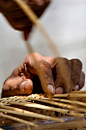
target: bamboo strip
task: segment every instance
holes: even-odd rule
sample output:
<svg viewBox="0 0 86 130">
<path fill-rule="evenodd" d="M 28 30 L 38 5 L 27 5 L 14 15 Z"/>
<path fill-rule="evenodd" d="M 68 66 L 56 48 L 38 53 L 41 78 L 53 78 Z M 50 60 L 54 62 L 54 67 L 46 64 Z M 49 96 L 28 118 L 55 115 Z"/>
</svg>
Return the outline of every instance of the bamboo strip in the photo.
<svg viewBox="0 0 86 130">
<path fill-rule="evenodd" d="M 43 100 L 49 100 L 49 98 L 48 98 L 38 95 L 35 94 L 35 96 L 32 96 L 32 95 L 31 96 L 24 96 L 23 98 L 22 96 L 17 97 L 17 96 L 11 97 L 10 98 L 3 98 L 3 99 L 0 99 L 1 103 L 3 103 L 3 104 L 7 104 L 13 101 L 13 102 L 22 102 L 23 103 L 24 102 L 30 101 L 31 102 L 31 99 L 33 97 L 33 100 L 35 100 L 35 99 L 39 99 L 39 98 Z M 73 95 L 70 95 L 71 93 L 69 94 L 69 93 L 66 93 L 66 94 L 56 94 L 54 95 L 55 98 L 53 98 L 53 101 L 59 101 L 59 102 L 67 102 L 67 103 L 76 104 L 78 105 L 86 106 L 86 103 L 85 102 L 76 101 L 74 100 L 72 101 L 72 100 L 61 99 L 61 97 L 76 97 L 77 96 L 77 94 L 74 94 L 74 96 Z M 81 96 L 85 97 L 86 95 L 83 94 Z M 59 97 L 59 98 L 56 98 L 56 97 Z M 70 96 L 69 95 L 70 95 Z M 79 97 L 79 96 L 78 96 Z"/>
<path fill-rule="evenodd" d="M 85 117 L 85 114 L 80 113 L 76 112 L 75 113 L 72 109 L 72 112 L 71 110 L 69 114 L 68 112 L 68 115 L 78 117 Z"/>
<path fill-rule="evenodd" d="M 74 94 L 70 93 L 68 96 L 70 97 L 68 98 L 86 98 L 86 94 L 82 94 L 84 93 L 80 94 L 79 93 L 77 94 L 76 94 L 72 93 Z"/>
<path fill-rule="evenodd" d="M 78 93 L 67 93 L 65 94 L 55 94 L 54 97 L 57 98 L 55 97 L 60 97 L 73 98 L 82 98 L 86 97 L 86 94 L 80 93 L 76 94 Z"/>
<path fill-rule="evenodd" d="M 64 99 L 53 99 L 53 101 L 65 102 L 68 103 L 78 105 L 85 106 L 86 108 L 86 103 L 78 101 L 74 101 L 73 99 L 73 101 Z"/>
<path fill-rule="evenodd" d="M 19 118 L 8 115 L 1 113 L 0 112 L 0 116 L 5 118 L 10 119 L 14 121 L 18 121 L 17 122 L 21 123 L 32 126 L 38 127 L 39 126 L 31 122 L 27 121 L 24 120 Z"/>
<path fill-rule="evenodd" d="M 55 111 L 61 113 L 67 114 L 73 116 L 84 117 L 85 115 L 84 114 L 76 113 L 76 112 L 65 109 L 59 108 L 49 107 L 51 106 L 47 107 L 49 106 L 40 105 L 42 104 L 30 103 L 19 103 L 11 102 L 10 104 L 16 105 L 20 105 L 23 106 L 36 108 L 48 110 Z"/>
<path fill-rule="evenodd" d="M 54 111 L 62 113 L 67 113 L 65 114 L 69 113 L 69 110 L 68 110 L 57 108 L 52 107 L 48 106 L 50 107 L 42 105 L 40 104 L 41 105 L 34 103 L 30 104 L 32 103 L 28 104 L 30 103 L 19 103 L 11 102 L 10 104 L 16 105 L 20 105 L 23 106 L 36 108 L 48 110 Z M 3 108 L 15 111 L 19 111 L 23 112 L 24 111 L 25 112 L 29 112 L 27 111 L 25 111 L 21 109 L 17 108 L 15 108 L 8 106 L 0 105 L 1 108 Z M 22 111 L 21 111 L 21 110 L 22 110 Z"/>
<path fill-rule="evenodd" d="M 40 99 L 32 98 L 31 99 L 35 101 L 39 101 L 50 104 L 54 105 L 65 108 L 70 109 L 77 110 L 75 111 L 82 112 L 86 112 L 86 109 L 82 108 L 78 108 L 74 106 L 62 103 L 60 103 L 52 101 L 48 101 Z"/>
<path fill-rule="evenodd" d="M 33 103 L 19 103 L 11 102 L 9 103 L 15 105 L 19 105 L 23 106 L 36 108 L 48 110 L 55 111 L 61 113 L 62 113 L 74 116 L 83 117 L 84 117 L 84 114 L 77 113 L 66 109 L 58 108 L 50 107 L 49 105 L 49 107 L 44 105 Z M 24 113 L 24 112 L 27 113 L 29 112 L 27 111 L 25 111 L 21 109 L 10 107 L 8 106 L 0 105 L 1 108 L 3 108 L 15 111 L 19 111 L 20 113 L 20 111 Z"/>
<path fill-rule="evenodd" d="M 23 104 L 23 102 L 32 101 L 29 99 L 33 96 L 29 96 L 23 97 L 21 96 L 19 97 L 15 96 L 17 97 L 4 98 L 3 97 L 3 101 L 1 98 L 1 103 L 5 102 L 3 103 L 6 104 L 13 101 L 14 102 L 21 102 L 21 100 Z M 69 103 L 74 104 L 85 106 L 86 106 L 86 103 L 78 101 L 73 100 L 75 101 L 63 99 L 57 98 L 53 98 L 53 101 L 65 102 Z M 35 98 L 41 98 L 43 100 L 48 100 L 50 99 L 42 96 L 41 97 L 37 95 L 36 96 Z M 58 95 L 59 96 L 60 96 L 60 94 Z M 64 93 L 63 96 L 65 95 Z M 35 100 L 34 98 L 33 100 Z M 67 93 L 67 95 L 68 95 L 68 94 Z M 56 96 L 57 96 L 57 95 L 56 95 Z"/>
<path fill-rule="evenodd" d="M 59 98 L 62 97 L 60 98 L 65 98 L 69 97 L 69 93 L 64 93 L 66 94 L 56 94 L 52 97 Z"/>
<path fill-rule="evenodd" d="M 27 49 L 28 49 L 29 53 L 33 53 L 34 51 L 29 42 L 27 41 L 25 41 Z"/>
<path fill-rule="evenodd" d="M 69 113 L 69 110 L 57 108 L 52 107 L 39 104 L 35 103 L 20 103 L 10 102 L 10 104 L 14 105 L 18 105 L 23 106 L 36 108 L 43 109 L 47 110 L 54 111 L 62 113 L 67 113 L 65 114 Z M 0 105 L 0 107 L 1 107 L 1 106 Z"/>
<path fill-rule="evenodd" d="M 39 119 L 51 120 L 59 122 L 64 122 L 64 120 L 59 118 L 55 118 L 53 117 L 47 116 L 40 114 L 39 114 L 32 112 L 29 111 L 28 113 L 17 112 L 16 110 L 16 112 L 11 110 L 1 109 L 0 110 L 2 112 L 6 112 L 12 114 L 24 116 L 30 117 L 41 118 Z"/>
<path fill-rule="evenodd" d="M 68 100 L 59 98 L 52 98 L 53 101 L 64 102 L 77 105 L 85 106 L 86 108 L 86 103 L 78 101 L 73 100 L 72 102 L 72 100 Z M 42 98 L 42 100 L 49 100 L 49 98 Z"/>
<path fill-rule="evenodd" d="M 63 123 L 48 123 L 50 124 L 46 123 L 45 125 L 41 125 L 39 128 L 38 126 L 36 130 L 79 130 L 77 129 L 81 128 L 81 130 L 86 130 L 86 120 L 73 120 L 75 121 L 70 121 Z"/>
<path fill-rule="evenodd" d="M 82 90 L 80 91 L 73 91 L 70 93 L 86 93 L 86 90 Z"/>
<path fill-rule="evenodd" d="M 18 108 L 9 106 L 1 105 L 0 106 L 0 107 L 5 109 L 10 110 L 16 111 L 24 113 L 30 113 L 28 111 Z"/>
</svg>

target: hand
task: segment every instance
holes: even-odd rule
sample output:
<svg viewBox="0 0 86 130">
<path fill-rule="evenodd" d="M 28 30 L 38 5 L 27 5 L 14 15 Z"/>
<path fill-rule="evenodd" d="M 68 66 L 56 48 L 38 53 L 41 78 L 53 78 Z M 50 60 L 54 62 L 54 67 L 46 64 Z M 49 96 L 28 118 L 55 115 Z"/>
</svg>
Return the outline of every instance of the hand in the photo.
<svg viewBox="0 0 86 130">
<path fill-rule="evenodd" d="M 24 33 L 24 37 L 26 41 L 31 30 L 33 24 L 32 23 L 27 17 L 20 7 L 12 0 L 0 0 L 0 10 L 3 14 L 7 20 L 12 26 L 13 28 L 17 30 L 25 32 Z M 31 7 L 38 17 L 40 17 L 48 5 L 50 1 L 51 0 L 23 0 Z"/>
<path fill-rule="evenodd" d="M 7 96 L 22 95 L 28 95 L 32 93 L 42 93 L 43 91 L 46 92 L 46 90 L 44 86 L 46 83 L 48 90 L 53 94 L 58 93 L 63 93 L 67 91 L 68 92 L 71 86 L 67 87 L 67 90 L 64 82 L 64 81 L 59 71 L 59 67 L 58 65 L 60 61 L 60 59 L 64 60 L 64 61 L 69 73 L 70 73 L 70 79 L 73 83 L 73 90 L 75 90 L 76 91 L 81 89 L 84 85 L 85 80 L 85 76 L 83 72 L 82 71 L 82 64 L 80 60 L 76 59 L 69 60 L 65 58 L 60 58 L 48 57 L 44 57 L 37 53 L 31 53 L 26 57 L 25 61 L 14 70 L 12 74 L 6 81 L 3 87 L 2 93 L 3 97 Z M 44 83 L 43 81 L 44 78 Z"/>
</svg>

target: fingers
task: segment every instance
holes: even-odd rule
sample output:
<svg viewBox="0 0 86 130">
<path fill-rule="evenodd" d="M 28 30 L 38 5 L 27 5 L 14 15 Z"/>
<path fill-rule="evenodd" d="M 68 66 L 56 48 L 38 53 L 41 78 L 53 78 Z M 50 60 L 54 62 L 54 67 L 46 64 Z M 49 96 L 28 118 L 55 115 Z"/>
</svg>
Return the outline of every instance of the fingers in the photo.
<svg viewBox="0 0 86 130">
<path fill-rule="evenodd" d="M 50 64 L 45 61 L 39 61 L 39 67 L 38 65 L 39 70 L 38 68 L 37 72 L 41 82 L 42 87 L 45 93 L 47 91 L 46 88 L 47 87 L 50 92 L 50 93 L 54 94 L 54 82 L 51 68 Z M 45 86 L 46 86 L 46 87 L 45 88 Z"/>
<path fill-rule="evenodd" d="M 7 79 L 7 80 L 3 86 L 2 92 L 3 94 L 2 93 L 3 97 L 13 96 L 17 95 L 15 96 L 20 95 L 27 95 L 32 93 L 33 88 L 33 84 L 32 80 L 28 79 L 26 80 L 22 80 L 22 78 L 18 77 L 15 78 L 14 77 Z"/>
<path fill-rule="evenodd" d="M 55 89 L 53 77 L 52 72 L 51 66 L 48 62 L 44 60 L 44 57 L 37 53 L 32 53 L 30 54 L 26 57 L 25 61 L 14 70 L 12 74 L 7 80 L 3 86 L 3 90 L 2 93 L 3 97 L 19 95 L 27 95 L 32 93 L 32 91 L 35 92 L 43 92 L 43 90 L 46 94 L 48 91 L 52 94 L 56 93 L 55 92 Z M 39 77 L 36 81 L 35 78 L 37 76 Z M 38 88 L 37 83 L 39 83 L 39 87 Z M 35 86 L 33 90 L 33 85 Z M 42 90 L 41 88 L 42 86 Z"/>
<path fill-rule="evenodd" d="M 35 11 L 41 9 L 41 8 L 46 6 L 47 5 L 48 6 L 50 2 L 50 0 L 30 0 L 32 1 L 28 1 L 30 2 L 28 3 L 31 8 Z"/>
<path fill-rule="evenodd" d="M 74 90 L 74 91 L 78 91 L 78 90 L 82 89 L 85 83 L 85 76 L 84 72 L 81 71 L 80 77 L 78 83 L 75 85 Z"/>
<path fill-rule="evenodd" d="M 85 80 L 85 76 L 83 72 L 82 71 L 82 64 L 80 60 L 78 59 L 72 59 L 71 62 L 72 66 L 71 70 L 72 69 L 71 79 L 74 87 L 73 90 L 76 91 L 80 90 L 84 85 Z"/>
<path fill-rule="evenodd" d="M 11 23 L 13 27 L 17 28 L 21 28 L 23 31 L 23 28 L 28 26 L 32 26 L 32 24 L 29 20 L 28 22 L 28 18 L 26 16 L 21 18 L 12 18 L 6 15 L 4 15 L 6 18 L 10 23 L 10 25 Z"/>
<path fill-rule="evenodd" d="M 13 11 L 14 10 L 19 9 L 19 8 L 15 2 L 14 1 L 6 0 L 8 1 L 4 0 L 0 0 L 0 8 L 1 12 L 5 13 L 9 11 Z"/>
<path fill-rule="evenodd" d="M 42 7 L 41 5 L 40 8 L 36 10 L 33 9 L 35 13 L 38 17 L 39 18 L 43 13 L 49 4 L 49 0 L 45 0 L 45 1 Z"/>
<path fill-rule="evenodd" d="M 71 66 L 72 64 L 71 69 L 72 70 L 71 77 L 72 81 L 74 86 L 78 83 L 80 76 L 82 68 L 82 64 L 80 60 L 78 59 L 71 59 L 73 60 L 69 60 L 71 61 Z"/>
<path fill-rule="evenodd" d="M 17 10 L 8 12 L 7 15 L 8 16 L 12 18 L 20 18 L 25 17 L 25 13 L 20 9 Z"/>
<path fill-rule="evenodd" d="M 32 53 L 26 57 L 25 62 L 27 65 L 28 70 L 33 74 L 38 76 L 40 80 L 43 91 L 47 93 L 47 88 L 50 92 L 50 93 L 54 94 L 55 92 L 54 82 L 51 68 L 50 64 L 44 60 L 44 57 L 37 53 Z"/>
<path fill-rule="evenodd" d="M 30 53 L 26 58 L 24 62 L 15 69 L 10 77 L 8 78 L 3 87 L 3 91 L 2 91 L 4 96 L 24 95 L 27 95 L 32 93 L 40 93 L 44 91 L 46 94 L 48 91 L 52 94 L 56 94 L 54 93 L 60 94 L 65 92 L 69 92 L 72 86 L 72 90 L 76 91 L 80 89 L 84 86 L 85 80 L 85 75 L 82 71 L 82 64 L 80 60 L 76 59 L 69 60 L 65 58 L 64 58 L 44 57 L 37 53 Z M 66 68 L 66 69 L 64 68 L 62 73 L 59 67 L 62 64 L 59 64 L 60 60 L 63 64 L 62 60 L 64 61 Z M 65 83 L 65 79 L 63 78 L 69 78 L 66 80 L 67 82 L 67 84 Z M 71 80 L 73 86 L 70 85 Z M 64 73 L 64 77 L 62 74 L 63 73 Z M 67 71 L 68 73 L 65 72 Z"/>
<path fill-rule="evenodd" d="M 68 92 L 70 89 L 71 88 L 70 84 L 71 78 L 71 64 L 69 60 L 65 58 L 56 58 L 56 77 L 55 84 L 55 88 L 61 87 L 61 89 L 57 89 L 59 90 L 55 92 L 57 93 L 58 92 L 59 93 L 63 92 L 64 89 L 64 91 Z M 61 65 L 61 69 L 60 67 Z M 63 88 L 63 91 L 62 89 Z"/>
<path fill-rule="evenodd" d="M 84 86 L 85 82 L 85 76 L 84 72 L 81 72 L 79 82 L 78 80 L 79 89 L 77 90 L 79 90 Z"/>
<path fill-rule="evenodd" d="M 57 57 L 56 70 L 56 76 L 55 85 L 56 91 L 55 92 L 59 94 L 60 93 L 69 92 L 69 91 L 71 88 L 72 86 L 72 90 L 77 91 L 83 87 L 84 85 L 85 80 L 85 76 L 83 72 L 82 71 L 82 64 L 80 60 L 78 59 L 74 59 L 70 60 L 66 59 L 63 59 L 68 72 L 69 73 L 68 78 L 69 79 L 68 82 L 69 85 L 67 86 L 65 86 L 65 82 L 64 79 L 61 74 L 59 70 L 59 64 L 58 59 Z M 65 72 L 66 74 L 65 70 L 64 70 L 63 74 Z M 72 81 L 72 85 L 71 87 L 71 83 Z M 68 77 L 66 75 L 64 76 Z"/>
<path fill-rule="evenodd" d="M 4 15 L 8 21 L 12 26 L 14 29 L 19 30 L 24 32 L 24 36 L 25 40 L 27 40 L 30 30 L 31 32 L 32 24 L 33 24 L 22 10 L 16 3 L 16 2 L 9 0 L 0 0 L 0 10 Z M 50 2 L 50 0 L 34 0 L 28 1 L 30 0 L 24 0 L 26 4 L 27 4 L 31 7 L 38 17 L 40 17 Z M 29 29 L 27 30 L 29 31 L 24 31 L 26 30 L 25 28 Z"/>
<path fill-rule="evenodd" d="M 31 32 L 32 27 L 32 23 L 29 21 L 27 17 L 19 18 L 16 19 L 12 18 L 8 17 L 10 16 L 4 15 L 7 20 L 8 20 L 12 27 L 16 30 L 23 31 L 25 41 L 26 40 L 27 40 L 30 32 Z"/>
</svg>

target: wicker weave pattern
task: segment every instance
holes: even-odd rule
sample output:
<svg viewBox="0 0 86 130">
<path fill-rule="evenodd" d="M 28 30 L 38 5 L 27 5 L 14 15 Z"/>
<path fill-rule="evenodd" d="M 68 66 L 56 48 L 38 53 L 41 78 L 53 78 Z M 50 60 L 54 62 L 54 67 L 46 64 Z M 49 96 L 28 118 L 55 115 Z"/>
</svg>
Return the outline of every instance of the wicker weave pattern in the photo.
<svg viewBox="0 0 86 130">
<path fill-rule="evenodd" d="M 65 128 L 69 128 L 63 124 L 65 123 L 66 124 L 72 128 L 78 128 L 85 129 L 86 125 L 85 121 L 86 105 L 85 99 L 86 97 L 86 92 L 84 91 L 81 92 L 73 92 L 65 94 L 59 95 L 54 95 L 52 102 L 46 95 L 40 94 L 34 94 L 27 96 L 17 96 L 6 98 L 4 98 L 0 99 L 0 124 L 1 126 L 10 125 L 8 124 L 12 125 L 16 123 L 16 121 L 30 126 L 33 127 L 37 127 L 35 128 L 40 129 L 36 126 L 39 126 L 40 122 L 42 121 L 41 125 L 46 126 L 42 124 L 44 120 L 44 124 L 47 124 L 46 121 L 50 124 L 46 125 L 49 127 L 49 125 L 52 129 L 51 124 L 53 124 L 48 122 L 49 120 L 53 121 L 54 126 L 58 127 L 58 129 L 62 128 L 62 124 Z M 36 121 L 35 123 L 32 121 Z M 73 126 L 71 124 L 72 122 Z M 82 123 L 79 123 L 80 122 Z"/>
</svg>

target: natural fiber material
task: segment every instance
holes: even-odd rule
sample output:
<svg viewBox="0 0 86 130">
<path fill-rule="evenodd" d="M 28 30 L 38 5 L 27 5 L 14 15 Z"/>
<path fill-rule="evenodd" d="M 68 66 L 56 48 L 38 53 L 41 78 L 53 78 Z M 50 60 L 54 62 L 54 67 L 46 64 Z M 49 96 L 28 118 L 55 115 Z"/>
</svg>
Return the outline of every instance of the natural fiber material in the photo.
<svg viewBox="0 0 86 130">
<path fill-rule="evenodd" d="M 86 103 L 84 99 L 85 96 L 86 98 L 86 92 L 81 91 L 79 92 L 73 92 L 66 94 L 54 95 L 52 102 L 46 95 L 40 94 L 34 94 L 27 96 L 17 96 L 6 98 L 1 98 L 0 101 L 0 117 L 4 117 L 3 118 L 4 120 L 4 124 L 1 122 L 0 125 L 4 125 L 5 123 L 6 119 L 10 119 L 9 123 L 12 124 L 16 121 L 30 126 L 37 127 L 38 126 L 37 122 L 35 123 L 30 121 L 38 121 L 40 122 L 42 120 L 51 120 L 59 123 L 56 124 L 58 124 L 66 121 L 65 118 L 69 117 L 74 117 L 78 120 L 76 121 L 82 122 L 83 118 L 85 120 L 86 107 Z M 84 122 L 81 125 L 82 129 L 83 127 L 83 125 L 82 125 Z M 73 96 L 74 94 L 74 98 Z M 82 98 L 82 102 L 81 100 Z M 63 116 L 64 118 L 62 118 Z M 1 118 L 0 119 L 1 121 Z"/>
</svg>

